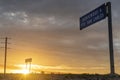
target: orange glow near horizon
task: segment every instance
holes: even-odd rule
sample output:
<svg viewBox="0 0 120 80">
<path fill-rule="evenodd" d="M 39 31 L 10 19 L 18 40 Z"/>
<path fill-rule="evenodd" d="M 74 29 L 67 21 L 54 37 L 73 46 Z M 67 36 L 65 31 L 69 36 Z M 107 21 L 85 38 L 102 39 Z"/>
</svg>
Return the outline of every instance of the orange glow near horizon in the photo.
<svg viewBox="0 0 120 80">
<path fill-rule="evenodd" d="M 31 64 L 31 71 L 29 72 L 30 71 L 26 69 L 26 65 L 24 64 L 16 64 L 18 65 L 13 65 L 19 69 L 11 70 L 10 69 L 10 73 L 16 73 L 25 74 L 29 74 L 31 72 L 40 73 L 41 71 L 50 72 L 62 72 L 60 71 L 64 69 L 68 70 L 66 69 L 71 69 L 71 67 L 63 66 L 64 65 L 60 66 L 45 66 L 41 65 Z"/>
<path fill-rule="evenodd" d="M 107 69 L 109 67 L 102 67 L 98 66 L 100 67 L 95 66 L 91 67 L 85 66 L 78 66 L 80 67 L 75 66 L 61 65 L 45 65 L 35 64 L 31 64 L 31 71 L 29 72 L 28 68 L 26 71 L 26 64 L 16 64 L 14 65 L 13 63 L 12 65 L 8 65 L 7 69 L 7 73 L 11 73 L 15 74 L 13 73 L 17 74 L 15 73 L 22 74 L 26 74 L 24 75 L 31 73 L 42 73 L 40 72 L 45 71 L 43 72 L 47 74 L 52 73 L 74 73 L 72 74 L 76 73 L 74 74 L 90 73 L 93 74 L 99 72 L 100 74 L 109 73 Z M 1 68 L 1 73 L 4 73 L 2 71 L 4 70 Z"/>
<path fill-rule="evenodd" d="M 13 65 L 15 66 L 19 68 L 20 69 L 10 70 L 11 73 L 16 73 L 25 74 L 25 75 L 30 73 L 29 70 L 26 69 L 26 65 L 24 64 L 25 65 L 21 64 L 22 65 Z"/>
</svg>

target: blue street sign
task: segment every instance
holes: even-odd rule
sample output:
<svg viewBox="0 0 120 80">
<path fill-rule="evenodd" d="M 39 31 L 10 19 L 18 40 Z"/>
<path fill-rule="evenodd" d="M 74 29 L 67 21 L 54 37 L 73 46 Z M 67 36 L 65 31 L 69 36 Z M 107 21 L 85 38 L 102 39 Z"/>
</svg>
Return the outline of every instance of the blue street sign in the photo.
<svg viewBox="0 0 120 80">
<path fill-rule="evenodd" d="M 106 5 L 104 4 L 100 6 L 92 11 L 85 15 L 80 18 L 80 30 L 82 30 L 82 29 L 87 27 L 105 18 L 106 18 L 107 14 L 106 16 Z"/>
</svg>

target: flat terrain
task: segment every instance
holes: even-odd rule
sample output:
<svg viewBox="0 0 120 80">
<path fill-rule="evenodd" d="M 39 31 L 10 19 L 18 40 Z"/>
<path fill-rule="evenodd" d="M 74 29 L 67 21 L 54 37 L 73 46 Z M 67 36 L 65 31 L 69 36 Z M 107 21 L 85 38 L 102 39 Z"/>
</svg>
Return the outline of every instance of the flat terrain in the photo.
<svg viewBox="0 0 120 80">
<path fill-rule="evenodd" d="M 26 74 L 28 75 L 20 74 L 7 74 L 5 78 L 5 79 L 4 78 L 3 74 L 0 74 L 0 80 L 115 80 L 120 80 L 120 76 L 118 75 L 113 76 L 107 75 L 99 75 L 95 74 L 97 75 L 82 74 L 81 75 L 77 74 Z"/>
</svg>

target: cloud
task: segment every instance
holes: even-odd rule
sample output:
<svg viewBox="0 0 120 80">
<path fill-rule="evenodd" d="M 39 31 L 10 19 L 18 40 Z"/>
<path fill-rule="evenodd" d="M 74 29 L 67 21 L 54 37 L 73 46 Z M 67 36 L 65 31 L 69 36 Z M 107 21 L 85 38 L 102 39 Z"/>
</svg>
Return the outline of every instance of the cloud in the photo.
<svg viewBox="0 0 120 80">
<path fill-rule="evenodd" d="M 79 71 L 90 70 L 106 70 L 107 67 L 105 66 L 94 66 L 90 67 L 86 66 L 81 66 L 77 67 L 73 66 L 72 67 L 63 65 L 59 66 L 48 66 L 40 65 L 32 64 L 31 67 L 32 72 L 39 72 L 43 71 L 48 72 L 62 72 L 69 73 L 67 72 L 73 73 L 71 72 L 78 73 Z M 21 68 L 23 71 L 25 69 L 26 65 L 18 64 L 14 66 Z"/>
<path fill-rule="evenodd" d="M 119 39 L 115 39 L 114 42 L 114 47 L 115 49 L 119 54 L 120 50 L 120 43 Z"/>
<path fill-rule="evenodd" d="M 27 20 L 28 16 L 25 12 L 5 12 L 1 15 L 3 15 L 3 19 L 4 17 L 7 21 L 8 20 L 13 23 L 18 24 L 25 24 L 29 23 L 28 18 Z"/>
<path fill-rule="evenodd" d="M 57 70 L 62 69 L 72 69 L 70 67 L 64 66 L 48 66 L 38 65 L 32 64 L 31 66 L 33 70 L 35 70 L 33 69 L 39 70 L 52 69 L 59 69 Z M 24 69 L 22 68 L 24 68 L 25 70 L 26 66 L 27 65 L 21 64 L 17 65 L 14 66 Z"/>
</svg>

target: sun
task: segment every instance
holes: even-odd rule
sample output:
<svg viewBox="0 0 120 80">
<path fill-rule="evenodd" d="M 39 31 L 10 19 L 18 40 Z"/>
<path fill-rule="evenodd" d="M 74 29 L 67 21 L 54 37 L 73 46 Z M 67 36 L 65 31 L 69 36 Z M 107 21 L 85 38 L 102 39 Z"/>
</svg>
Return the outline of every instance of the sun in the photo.
<svg viewBox="0 0 120 80">
<path fill-rule="evenodd" d="M 22 64 L 18 64 L 20 65 L 15 65 L 15 66 L 19 67 L 19 70 L 11 70 L 12 73 L 25 74 L 25 75 L 30 73 L 30 70 L 26 68 L 26 65 Z"/>
<path fill-rule="evenodd" d="M 23 69 L 25 70 L 21 70 L 21 73 L 27 75 L 25 74 L 29 74 L 29 70 Z"/>
</svg>

